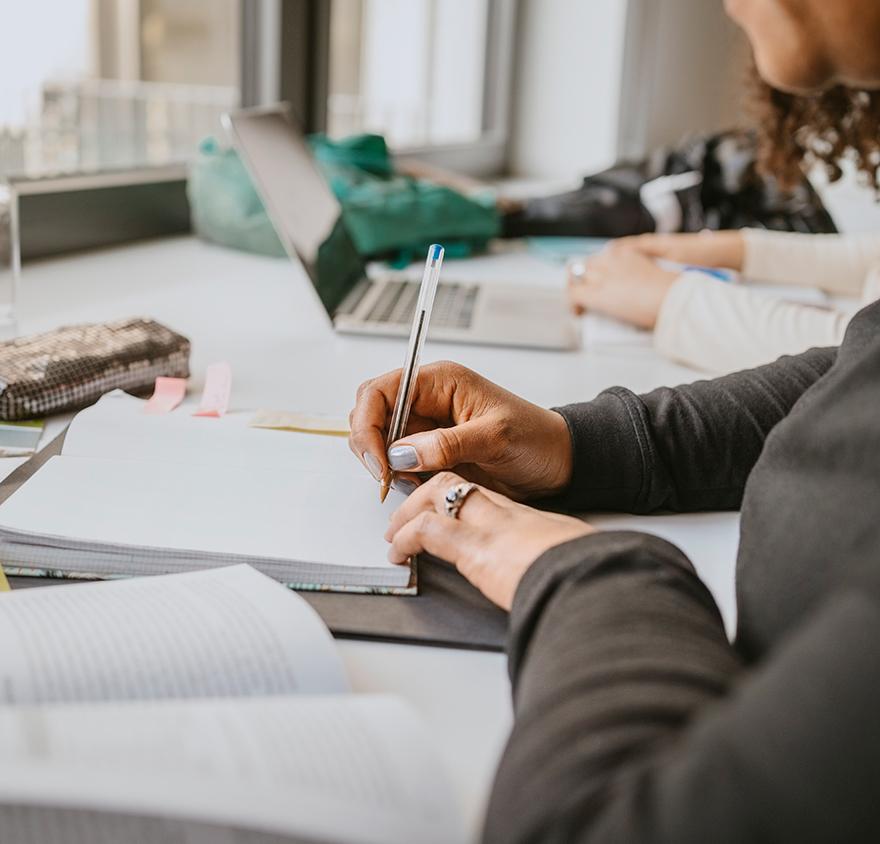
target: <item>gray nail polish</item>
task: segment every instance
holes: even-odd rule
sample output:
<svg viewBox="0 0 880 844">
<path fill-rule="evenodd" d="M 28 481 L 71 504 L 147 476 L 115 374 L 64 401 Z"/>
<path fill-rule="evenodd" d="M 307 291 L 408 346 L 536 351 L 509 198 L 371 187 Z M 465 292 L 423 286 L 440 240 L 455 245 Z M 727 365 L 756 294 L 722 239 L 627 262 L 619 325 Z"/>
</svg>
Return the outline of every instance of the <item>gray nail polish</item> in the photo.
<svg viewBox="0 0 880 844">
<path fill-rule="evenodd" d="M 391 468 L 397 471 L 412 469 L 419 465 L 419 457 L 414 447 L 406 445 L 392 447 L 388 452 L 388 458 Z"/>
<path fill-rule="evenodd" d="M 375 480 L 381 482 L 382 478 L 382 467 L 377 457 L 369 452 L 364 452 L 362 456 L 364 462 L 368 470 Z"/>
<path fill-rule="evenodd" d="M 391 484 L 392 488 L 405 495 L 408 496 L 417 489 L 417 484 L 407 479 L 396 479 Z"/>
</svg>

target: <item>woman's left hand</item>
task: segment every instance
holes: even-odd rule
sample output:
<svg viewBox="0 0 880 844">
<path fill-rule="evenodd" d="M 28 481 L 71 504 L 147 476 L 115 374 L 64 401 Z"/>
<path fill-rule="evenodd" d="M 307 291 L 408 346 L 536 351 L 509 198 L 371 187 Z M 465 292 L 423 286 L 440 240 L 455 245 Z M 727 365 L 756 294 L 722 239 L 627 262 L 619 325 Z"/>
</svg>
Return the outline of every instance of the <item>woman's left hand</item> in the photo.
<svg viewBox="0 0 880 844">
<path fill-rule="evenodd" d="M 578 519 L 536 510 L 481 487 L 475 488 L 464 500 L 457 518 L 452 518 L 445 513 L 444 500 L 448 490 L 464 480 L 453 472 L 440 472 L 417 489 L 392 516 L 385 538 L 391 543 L 388 559 L 400 565 L 417 553 L 426 552 L 453 563 L 460 572 L 489 599 L 505 609 L 510 609 L 519 582 L 532 563 L 544 552 L 561 543 L 594 532 L 594 528 Z"/>
<path fill-rule="evenodd" d="M 601 252 L 591 257 L 570 262 L 568 268 L 568 295 L 571 308 L 578 314 L 591 310 L 646 329 L 653 329 L 667 293 L 680 274 L 660 268 L 653 259 L 629 245 L 622 243 L 618 245 L 612 243 Z"/>
</svg>

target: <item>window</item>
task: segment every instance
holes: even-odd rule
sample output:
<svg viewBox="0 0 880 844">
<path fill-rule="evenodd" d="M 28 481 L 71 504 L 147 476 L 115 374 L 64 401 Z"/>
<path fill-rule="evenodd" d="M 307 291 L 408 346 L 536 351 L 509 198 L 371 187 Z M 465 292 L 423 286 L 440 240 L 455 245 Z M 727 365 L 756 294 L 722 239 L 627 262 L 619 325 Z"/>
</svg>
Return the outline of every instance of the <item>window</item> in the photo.
<svg viewBox="0 0 880 844">
<path fill-rule="evenodd" d="M 468 170 L 501 168 L 506 140 L 514 6 L 513 0 L 333 0 L 330 13 L 326 125 L 329 135 L 340 136 L 363 131 L 381 133 L 396 150 L 418 150 L 422 156 L 440 147 L 447 150 L 446 163 Z M 451 148 L 457 148 L 458 156 L 450 158 Z"/>
<path fill-rule="evenodd" d="M 218 117 L 231 108 L 288 99 L 306 131 L 328 130 L 335 136 L 364 131 L 382 132 L 397 152 L 476 176 L 499 173 L 506 165 L 510 84 L 517 0 L 27 0 L 0 0 L 0 25 L 13 34 L 0 52 L 0 178 L 13 177 L 23 253 L 26 258 L 185 230 L 189 224 L 184 165 L 196 156 L 199 142 L 208 135 L 223 136 Z"/>
<path fill-rule="evenodd" d="M 189 159 L 202 137 L 217 131 L 219 114 L 239 102 L 240 48 L 240 0 L 30 0 L 26 3 L 2 0 L 4 22 L 15 21 L 15 38 L 7 38 L 0 54 L 0 78 L 6 80 L 0 90 L 0 174 L 91 171 L 146 164 L 161 164 Z"/>
<path fill-rule="evenodd" d="M 328 112 L 328 132 L 337 136 L 365 130 L 382 132 L 396 148 L 476 141 L 482 136 L 483 86 L 487 44 L 488 0 L 336 0 L 332 8 Z"/>
</svg>

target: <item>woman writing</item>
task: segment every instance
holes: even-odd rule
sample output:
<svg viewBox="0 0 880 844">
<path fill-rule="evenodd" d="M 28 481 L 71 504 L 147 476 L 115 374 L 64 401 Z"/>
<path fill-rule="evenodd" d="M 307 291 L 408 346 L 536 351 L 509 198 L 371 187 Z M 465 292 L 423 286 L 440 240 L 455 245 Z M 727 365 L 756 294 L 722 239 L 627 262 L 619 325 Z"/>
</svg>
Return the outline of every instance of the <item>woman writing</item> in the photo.
<svg viewBox="0 0 880 844">
<path fill-rule="evenodd" d="M 394 561 L 425 550 L 450 561 L 490 598 L 510 611 L 509 667 L 514 691 L 515 724 L 497 775 L 484 832 L 489 842 L 880 841 L 880 449 L 880 305 L 873 304 L 854 317 L 839 348 L 817 349 L 743 373 L 640 396 L 618 387 L 587 403 L 551 411 L 536 407 L 452 363 L 423 368 L 409 434 L 386 452 L 383 439 L 400 375 L 385 375 L 362 386 L 352 417 L 351 448 L 379 471 L 441 471 L 413 493 L 393 516 L 387 535 Z M 727 5 L 752 40 L 759 69 L 772 85 L 805 91 L 837 83 L 865 88 L 880 84 L 880 4 L 867 0 L 732 0 Z M 601 532 L 576 519 L 532 509 L 520 501 L 554 498 L 559 509 L 646 512 L 743 508 L 737 577 L 739 628 L 734 645 L 728 643 L 717 608 L 682 552 L 658 538 L 634 532 Z"/>
</svg>

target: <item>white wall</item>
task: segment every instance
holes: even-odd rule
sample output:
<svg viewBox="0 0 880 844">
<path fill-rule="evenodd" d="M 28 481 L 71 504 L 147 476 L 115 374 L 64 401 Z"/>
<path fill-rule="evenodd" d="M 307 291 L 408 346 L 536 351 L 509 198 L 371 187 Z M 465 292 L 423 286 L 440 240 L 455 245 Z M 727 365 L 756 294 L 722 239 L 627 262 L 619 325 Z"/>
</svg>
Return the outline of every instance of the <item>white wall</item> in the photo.
<svg viewBox="0 0 880 844">
<path fill-rule="evenodd" d="M 629 0 L 619 141 L 622 156 L 640 156 L 647 150 L 676 143 L 688 134 L 728 128 L 741 122 L 749 53 L 744 35 L 726 15 L 721 0 Z"/>
<path fill-rule="evenodd" d="M 617 146 L 617 128 L 627 0 L 521 0 L 513 96 L 513 119 L 510 168 L 517 175 L 541 177 L 571 177 L 604 167 L 615 161 Z"/>
<path fill-rule="evenodd" d="M 514 89 L 510 168 L 515 175 L 550 178 L 578 176 L 606 167 L 621 157 L 641 157 L 646 151 L 677 142 L 691 132 L 723 129 L 740 122 L 747 53 L 743 36 L 725 15 L 722 0 L 521 0 Z"/>
</svg>

